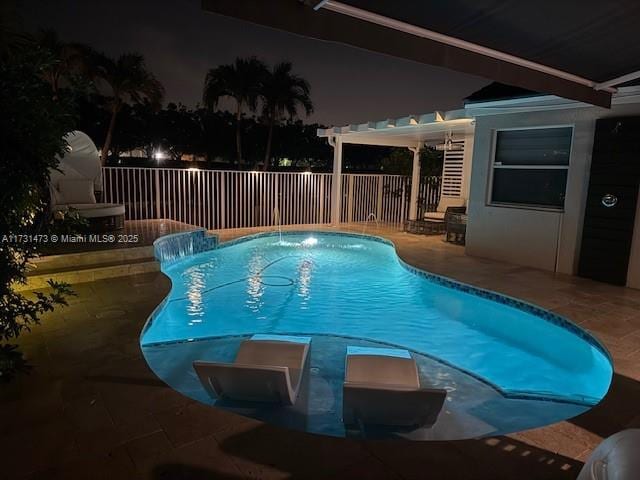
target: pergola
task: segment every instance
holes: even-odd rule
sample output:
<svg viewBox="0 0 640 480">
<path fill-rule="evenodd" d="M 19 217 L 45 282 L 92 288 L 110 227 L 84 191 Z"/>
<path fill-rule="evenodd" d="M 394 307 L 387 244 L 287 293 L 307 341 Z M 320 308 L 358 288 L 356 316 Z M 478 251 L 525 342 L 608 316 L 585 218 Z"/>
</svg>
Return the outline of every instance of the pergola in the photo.
<svg viewBox="0 0 640 480">
<path fill-rule="evenodd" d="M 420 180 L 420 151 L 425 145 L 444 144 L 445 155 L 442 184 L 442 195 L 454 197 L 466 197 L 473 141 L 474 121 L 466 115 L 465 110 L 454 110 L 445 112 L 438 111 L 431 113 L 343 126 L 318 130 L 318 137 L 326 137 L 334 150 L 333 165 L 331 222 L 335 225 L 340 224 L 340 218 L 342 195 L 342 165 L 344 144 L 368 145 L 406 148 L 413 152 L 412 178 L 410 196 L 409 219 L 415 221 L 417 214 L 417 205 Z M 446 148 L 446 141 L 451 148 Z"/>
</svg>

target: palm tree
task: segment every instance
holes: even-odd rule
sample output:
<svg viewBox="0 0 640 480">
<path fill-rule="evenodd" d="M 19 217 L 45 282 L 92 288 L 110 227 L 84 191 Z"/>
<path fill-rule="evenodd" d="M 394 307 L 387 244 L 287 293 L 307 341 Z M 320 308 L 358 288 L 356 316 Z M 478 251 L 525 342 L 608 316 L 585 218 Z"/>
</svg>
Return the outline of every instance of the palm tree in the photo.
<svg viewBox="0 0 640 480">
<path fill-rule="evenodd" d="M 232 97 L 236 103 L 236 148 L 238 163 L 243 164 L 242 152 L 241 131 L 242 110 L 246 107 L 252 112 L 256 110 L 261 91 L 263 79 L 268 70 L 264 63 L 255 57 L 245 58 L 237 58 L 232 64 L 219 66 L 211 69 L 206 73 L 203 95 L 203 102 L 209 108 L 215 108 L 222 97 Z"/>
<path fill-rule="evenodd" d="M 103 54 L 95 54 L 91 63 L 92 76 L 106 83 L 110 90 L 110 108 L 111 116 L 107 132 L 101 153 L 101 160 L 105 164 L 113 136 L 117 116 L 123 105 L 130 102 L 137 103 L 147 102 L 154 108 L 160 108 L 164 94 L 164 87 L 147 68 L 142 55 L 134 53 L 121 54 L 116 60 Z"/>
<path fill-rule="evenodd" d="M 292 64 L 288 62 L 282 62 L 275 65 L 271 71 L 264 77 L 261 94 L 263 105 L 263 117 L 266 121 L 268 126 L 268 133 L 263 170 L 265 171 L 269 168 L 274 126 L 279 124 L 286 112 L 290 119 L 298 115 L 298 106 L 303 108 L 307 116 L 313 112 L 313 106 L 310 96 L 310 85 L 306 80 L 292 72 Z"/>
<path fill-rule="evenodd" d="M 91 51 L 90 47 L 77 43 L 68 43 L 61 41 L 58 35 L 54 30 L 46 29 L 40 29 L 33 38 L 33 41 L 37 47 L 45 51 L 49 55 L 51 62 L 43 72 L 44 79 L 50 84 L 54 95 L 54 99 L 58 97 L 61 82 L 63 78 L 69 79 L 73 74 L 80 73 L 85 73 L 85 69 L 86 61 Z"/>
</svg>

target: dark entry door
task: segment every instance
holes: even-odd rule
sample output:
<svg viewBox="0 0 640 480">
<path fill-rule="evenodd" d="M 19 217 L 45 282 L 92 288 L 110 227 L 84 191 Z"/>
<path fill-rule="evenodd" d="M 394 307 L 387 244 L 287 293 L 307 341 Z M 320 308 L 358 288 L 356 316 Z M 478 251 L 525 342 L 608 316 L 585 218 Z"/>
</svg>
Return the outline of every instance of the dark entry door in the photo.
<svg viewBox="0 0 640 480">
<path fill-rule="evenodd" d="M 621 117 L 597 120 L 587 202 L 585 213 L 579 268 L 579 275 L 601 281 L 625 286 L 632 240 L 640 175 L 640 117 Z"/>
</svg>

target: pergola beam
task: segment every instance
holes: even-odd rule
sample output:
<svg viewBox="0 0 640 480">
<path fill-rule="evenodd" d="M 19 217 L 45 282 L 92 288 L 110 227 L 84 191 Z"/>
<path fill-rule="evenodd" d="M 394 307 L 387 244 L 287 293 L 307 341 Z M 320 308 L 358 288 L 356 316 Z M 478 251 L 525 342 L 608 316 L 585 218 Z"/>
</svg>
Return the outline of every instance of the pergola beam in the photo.
<svg viewBox="0 0 640 480">
<path fill-rule="evenodd" d="M 394 119 L 357 124 L 351 124 L 340 127 L 332 127 L 324 129 L 318 129 L 317 133 L 318 137 L 339 138 L 343 144 L 353 144 L 407 148 L 412 148 L 420 141 L 424 142 L 427 138 L 453 131 L 464 131 L 471 127 L 473 119 L 468 117 L 460 117 L 458 111 L 451 112 L 435 112 L 428 114 L 407 116 Z M 448 121 L 444 119 L 448 117 L 454 117 Z"/>
<path fill-rule="evenodd" d="M 313 9 L 317 11 L 318 10 L 322 8 L 329 0 L 324 0 L 318 1 L 316 0 L 315 4 L 313 7 Z"/>
<path fill-rule="evenodd" d="M 351 136 L 344 135 L 340 137 L 343 144 L 350 144 L 363 145 L 387 147 L 391 147 L 408 148 L 415 145 L 416 141 L 414 138 L 408 139 L 394 139 L 391 137 L 387 139 L 383 138 L 359 138 L 357 135 Z"/>
<path fill-rule="evenodd" d="M 608 81 L 597 83 L 594 88 L 597 90 L 603 90 L 623 84 L 640 78 L 640 70 L 633 72 L 608 80 Z"/>
</svg>

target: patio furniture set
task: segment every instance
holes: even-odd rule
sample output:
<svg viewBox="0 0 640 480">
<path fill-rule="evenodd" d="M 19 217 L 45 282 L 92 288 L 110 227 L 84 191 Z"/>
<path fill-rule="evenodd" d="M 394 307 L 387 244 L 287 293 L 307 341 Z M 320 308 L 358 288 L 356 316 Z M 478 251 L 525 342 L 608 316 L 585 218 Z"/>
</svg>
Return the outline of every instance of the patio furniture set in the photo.
<svg viewBox="0 0 640 480">
<path fill-rule="evenodd" d="M 466 212 L 465 199 L 457 197 L 450 197 L 442 196 L 435 212 L 425 212 L 422 219 L 412 220 L 405 220 L 404 231 L 415 234 L 435 235 L 444 234 L 447 242 L 463 245 L 465 244 L 467 217 Z"/>
</svg>

